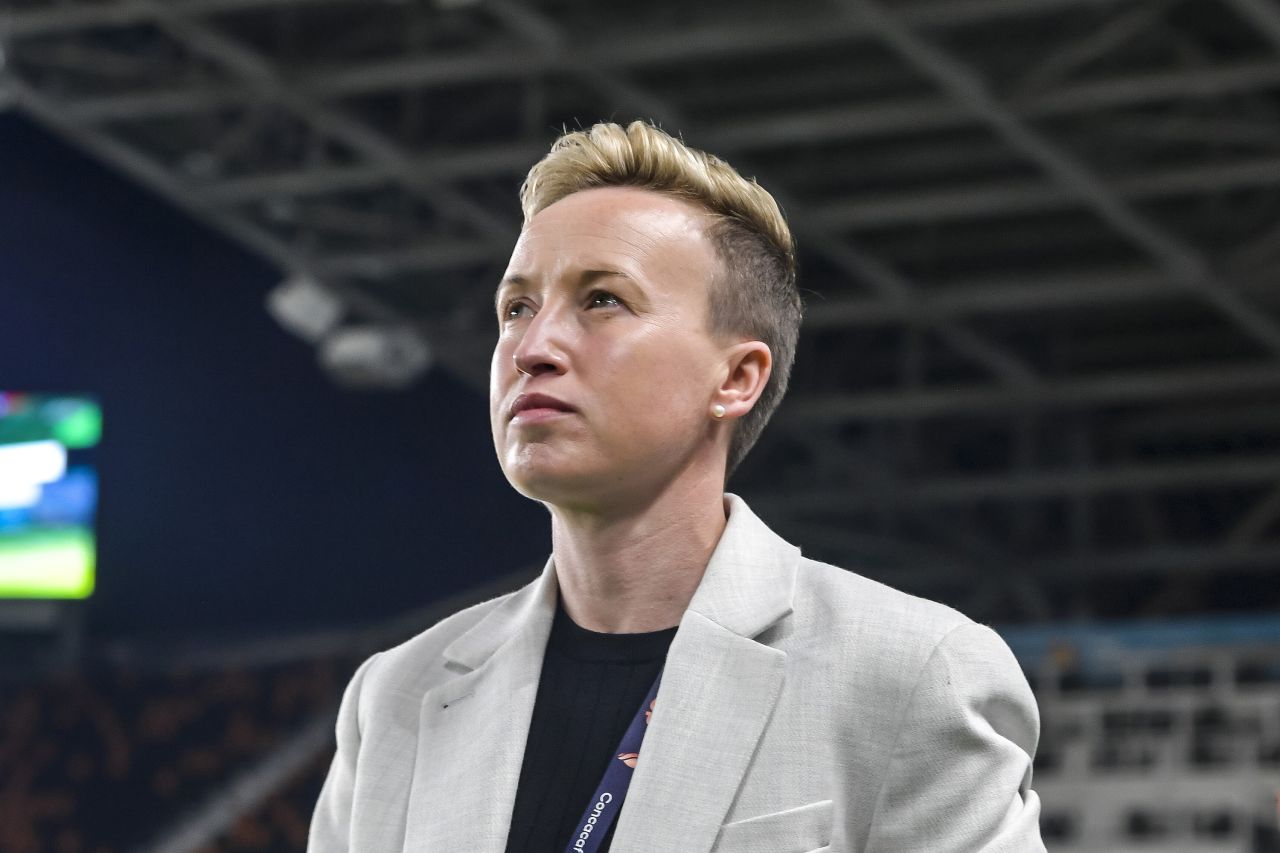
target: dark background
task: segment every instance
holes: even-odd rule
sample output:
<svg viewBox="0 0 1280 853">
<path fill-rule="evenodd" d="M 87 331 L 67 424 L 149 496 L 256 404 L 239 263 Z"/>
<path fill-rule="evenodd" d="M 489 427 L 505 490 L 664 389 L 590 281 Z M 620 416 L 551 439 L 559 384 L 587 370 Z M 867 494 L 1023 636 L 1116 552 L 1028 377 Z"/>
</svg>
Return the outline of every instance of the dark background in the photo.
<svg viewBox="0 0 1280 853">
<path fill-rule="evenodd" d="M 280 280 L 273 269 L 129 182 L 107 171 L 16 114 L 0 115 L 0 388 L 97 394 L 104 409 L 104 438 L 95 452 L 100 476 L 98 589 L 86 608 L 90 636 L 273 630 L 363 623 L 398 613 L 543 560 L 550 549 L 544 509 L 509 488 L 494 457 L 484 396 L 437 370 L 406 392 L 342 390 L 321 373 L 312 346 L 289 336 L 265 311 L 264 294 Z"/>
</svg>

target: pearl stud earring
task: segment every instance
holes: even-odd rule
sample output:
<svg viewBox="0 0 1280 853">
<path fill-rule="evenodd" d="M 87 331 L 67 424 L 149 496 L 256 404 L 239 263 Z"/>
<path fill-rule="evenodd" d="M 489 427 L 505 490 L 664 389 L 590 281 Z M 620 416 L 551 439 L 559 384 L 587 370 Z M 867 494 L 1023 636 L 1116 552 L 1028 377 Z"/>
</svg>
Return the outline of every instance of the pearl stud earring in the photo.
<svg viewBox="0 0 1280 853">
<path fill-rule="evenodd" d="M 714 417 L 718 419 L 723 418 L 726 413 L 726 410 L 724 406 L 720 404 L 715 404 L 712 408 L 712 413 Z"/>
</svg>

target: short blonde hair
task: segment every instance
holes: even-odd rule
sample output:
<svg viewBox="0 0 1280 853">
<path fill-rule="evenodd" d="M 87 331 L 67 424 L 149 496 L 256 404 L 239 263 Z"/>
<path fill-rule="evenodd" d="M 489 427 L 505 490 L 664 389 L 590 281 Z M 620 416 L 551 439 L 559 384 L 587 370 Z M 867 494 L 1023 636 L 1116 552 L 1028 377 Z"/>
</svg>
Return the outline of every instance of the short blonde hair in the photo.
<svg viewBox="0 0 1280 853">
<path fill-rule="evenodd" d="M 773 197 L 753 180 L 746 179 L 722 159 L 690 147 L 653 125 L 636 121 L 624 128 L 615 123 L 598 123 L 586 130 L 567 133 L 555 141 L 548 154 L 529 171 L 520 192 L 525 225 L 540 211 L 571 194 L 591 188 L 614 186 L 638 187 L 695 203 L 717 217 L 706 233 L 720 257 L 723 274 L 709 285 L 709 331 L 716 336 L 742 335 L 765 342 L 772 353 L 772 372 L 754 408 L 739 420 L 731 441 L 725 475 L 731 475 L 753 445 L 784 395 L 794 358 L 803 308 L 797 287 L 795 245 L 785 218 Z"/>
</svg>

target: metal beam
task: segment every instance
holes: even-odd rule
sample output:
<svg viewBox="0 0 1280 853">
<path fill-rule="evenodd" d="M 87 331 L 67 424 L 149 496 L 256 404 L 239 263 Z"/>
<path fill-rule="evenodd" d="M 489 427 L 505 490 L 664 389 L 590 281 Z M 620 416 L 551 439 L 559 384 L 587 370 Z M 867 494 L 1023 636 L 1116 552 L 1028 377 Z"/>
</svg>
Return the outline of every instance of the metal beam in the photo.
<svg viewBox="0 0 1280 853">
<path fill-rule="evenodd" d="M 870 138 L 967 126 L 974 123 L 974 115 L 951 99 L 924 96 L 911 98 L 898 98 L 878 104 L 823 107 L 773 113 L 763 117 L 722 122 L 710 128 L 716 143 L 735 140 L 739 151 L 820 142 Z M 1077 83 L 1045 93 L 1013 98 L 1005 105 L 1014 115 L 1028 121 L 1092 111 L 1192 99 L 1207 99 L 1280 85 L 1280 64 L 1254 61 L 1217 67 L 1131 74 L 1089 83 Z"/>
<path fill-rule="evenodd" d="M 1029 559 L 1018 562 L 1021 569 L 1043 579 L 1056 579 L 1074 583 L 1087 579 L 1113 579 L 1126 576 L 1147 575 L 1201 574 L 1231 570 L 1273 572 L 1280 563 L 1280 545 L 1269 543 L 1245 547 L 1183 544 L 1171 546 L 1096 553 L 1084 558 L 1072 557 Z"/>
<path fill-rule="evenodd" d="M 1080 206 L 1079 196 L 1055 184 L 1029 181 L 986 185 L 808 205 L 803 216 L 818 228 L 843 231 L 865 230 L 921 222 L 943 222 L 1001 215 L 1051 212 Z M 203 204 L 241 203 L 283 196 L 300 197 L 367 188 L 393 180 L 394 170 L 391 166 L 364 165 L 321 168 L 226 180 L 198 193 Z M 1177 169 L 1116 180 L 1113 191 L 1126 200 L 1137 201 L 1236 188 L 1280 185 L 1280 158 L 1258 158 L 1245 161 Z M 434 184 L 494 174 L 520 175 L 546 150 L 542 144 L 519 143 L 489 146 L 470 151 L 447 149 L 412 159 L 417 180 Z"/>
<path fill-rule="evenodd" d="M 501 225 L 471 202 L 446 189 L 430 182 L 431 172 L 417 173 L 414 162 L 374 131 L 307 97 L 281 78 L 266 59 L 244 45 L 231 40 L 159 3 L 138 3 L 137 8 L 149 8 L 156 24 L 197 52 L 232 70 L 258 97 L 266 97 L 282 104 L 314 127 L 361 152 L 387 170 L 388 174 L 412 186 L 426 185 L 424 192 L 442 210 L 461 211 L 492 236 L 500 236 Z M 401 252 L 391 258 L 360 255 L 326 259 L 321 274 L 385 275 L 420 263 L 436 268 L 455 262 L 469 264 L 490 250 L 463 246 L 458 252 L 416 251 Z M 1027 385 L 1033 381 L 1033 374 L 1011 354 L 944 319 L 937 323 L 937 333 L 960 353 L 986 366 L 997 376 L 1012 384 Z M 813 233 L 813 242 L 838 264 L 886 293 L 901 293 L 905 286 L 893 272 L 840 241 Z M 676 113 L 667 104 L 613 74 L 602 74 L 578 58 L 570 61 L 577 74 L 605 90 L 613 98 L 656 117 L 674 119 Z M 563 49 L 563 40 L 554 25 L 522 8 L 509 4 L 490 4 L 489 10 L 505 17 L 510 25 L 522 31 L 540 54 L 563 56 L 574 53 Z M 797 210 L 783 197 L 784 206 Z"/>
<path fill-rule="evenodd" d="M 1034 368 L 1024 361 L 1020 355 L 977 333 L 969 326 L 947 319 L 935 319 L 932 324 L 935 334 L 957 353 L 977 364 L 985 366 L 1008 385 L 1025 389 L 1037 388 L 1038 378 Z"/>
<path fill-rule="evenodd" d="M 42 125 L 120 171 L 206 225 L 256 252 L 280 268 L 283 274 L 319 275 L 314 259 L 272 236 L 254 224 L 225 210 L 212 210 L 195 203 L 184 185 L 159 165 L 95 127 L 80 125 L 68 120 L 62 107 L 21 80 L 10 78 L 8 84 L 19 107 Z M 419 326 L 431 342 L 440 363 L 483 393 L 487 387 L 487 355 L 491 345 L 473 333 L 452 328 L 448 323 L 418 322 Z M 404 322 L 403 316 L 364 292 L 331 280 L 325 283 L 359 315 L 372 321 Z"/>
<path fill-rule="evenodd" d="M 1280 11 L 1272 0 L 1227 0 L 1228 4 L 1235 8 L 1238 13 L 1255 26 L 1263 37 L 1280 53 Z"/>
<path fill-rule="evenodd" d="M 1099 552 L 1084 557 L 1070 556 L 1033 558 L 1019 557 L 1008 565 L 1008 569 L 1037 579 L 1043 583 L 1077 586 L 1086 581 L 1102 581 L 1151 575 L 1163 577 L 1204 575 L 1230 571 L 1271 573 L 1280 562 L 1280 545 L 1268 543 L 1246 547 L 1231 547 L 1186 544 Z M 966 579 L 931 566 L 922 571 L 899 574 L 891 571 L 879 572 L 876 577 L 890 583 L 912 583 L 919 589 L 931 587 L 954 587 L 957 582 L 964 584 Z"/>
<path fill-rule="evenodd" d="M 1121 234 L 1156 258 L 1177 281 L 1194 290 L 1251 336 L 1280 355 L 1280 324 L 1241 297 L 1231 284 L 1218 277 L 1198 251 L 1134 210 L 1088 167 L 1010 111 L 994 96 L 977 73 L 948 52 L 921 37 L 874 0 L 844 0 L 844 5 L 876 31 L 884 42 L 987 124 L 1006 141 L 1074 193 Z"/>
<path fill-rule="evenodd" d="M 174 117 L 202 114 L 229 107 L 244 107 L 259 97 L 241 86 L 231 85 L 212 85 L 214 86 L 167 88 L 161 87 L 145 90 L 84 98 L 68 103 L 68 113 L 75 120 L 85 122 L 130 121 L 156 117 Z"/>
<path fill-rule="evenodd" d="M 699 129 L 707 145 L 726 152 L 740 152 L 764 148 L 962 126 L 973 122 L 971 114 L 948 100 L 929 97 L 880 105 L 843 107 L 778 113 L 766 118 L 714 124 Z M 1217 68 L 1128 76 L 1060 89 L 1009 107 L 1023 118 L 1036 118 L 1185 97 L 1210 97 L 1280 85 L 1280 64 L 1268 62 Z M 371 187 L 395 177 L 396 169 L 372 162 L 353 167 L 328 166 L 248 177 L 213 186 L 211 200 L 245 201 L 278 194 L 305 194 Z M 196 114 L 232 103 L 248 103 L 242 87 L 223 87 L 209 90 L 166 90 L 82 99 L 67 106 L 71 118 L 86 121 L 133 119 L 154 115 Z M 525 156 L 523 145 L 483 148 L 458 176 L 519 173 L 542 151 Z M 466 152 L 440 151 L 414 157 L 415 167 L 429 170 L 433 160 L 466 156 Z M 326 95 L 322 86 L 310 85 L 307 94 Z M 452 170 L 446 167 L 440 179 L 448 180 Z M 491 156 L 491 169 L 485 170 L 485 155 Z"/>
<path fill-rule="evenodd" d="M 195 52 L 214 60 L 234 73 L 250 89 L 279 103 L 320 131 L 333 137 L 373 160 L 392 168 L 407 186 L 420 188 L 421 193 L 432 202 L 442 216 L 455 215 L 487 237 L 513 239 L 515 230 L 512 225 L 454 190 L 445 186 L 423 183 L 413 170 L 412 160 L 389 141 L 372 129 L 327 106 L 313 101 L 297 92 L 277 74 L 269 61 L 246 46 L 221 35 L 203 24 L 178 14 L 168 5 L 152 0 L 153 16 L 157 25 Z"/>
<path fill-rule="evenodd" d="M 1233 527 L 1224 540 L 1227 545 L 1237 548 L 1255 544 L 1280 517 L 1280 487 L 1272 490 L 1256 503 Z"/>
<path fill-rule="evenodd" d="M 894 195 L 885 197 L 844 200 L 815 205 L 811 216 L 828 228 L 854 230 L 878 228 L 908 223 L 952 221 L 1006 215 L 1049 212 L 1080 207 L 1088 203 L 1077 193 L 1059 184 L 1036 181 L 1018 181 Z M 1266 187 L 1280 184 L 1280 158 L 1273 157 L 1168 170 L 1114 180 L 1110 189 L 1113 196 L 1126 201 L 1140 201 L 1243 187 Z"/>
<path fill-rule="evenodd" d="M 813 250 L 821 254 L 856 281 L 871 286 L 883 301 L 907 305 L 913 304 L 918 297 L 919 288 L 885 263 L 832 234 L 812 220 L 804 206 L 781 190 L 775 190 L 773 194 L 780 206 L 789 213 L 790 223 L 802 240 Z M 982 366 L 1008 385 L 1028 389 L 1036 386 L 1035 372 L 1017 356 L 990 342 L 982 339 L 961 324 L 946 317 L 937 317 L 928 323 L 942 340 L 955 351 Z"/>
<path fill-rule="evenodd" d="M 108 27 L 128 26 L 149 21 L 155 17 L 156 10 L 151 0 L 120 0 L 120 2 L 71 2 L 10 12 L 0 16 L 0 33 L 7 33 L 14 37 L 25 37 Z M 183 15 L 201 16 L 247 9 L 349 3 L 351 0 L 171 0 L 172 10 Z"/>
<path fill-rule="evenodd" d="M 1047 55 L 1036 62 L 1035 66 L 1020 75 L 1015 87 L 1020 92 L 1041 90 L 1058 83 L 1078 69 L 1115 51 L 1134 38 L 1149 31 L 1165 17 L 1173 0 L 1154 0 L 1127 9 L 1103 22 L 1092 32 L 1055 49 L 1051 49 Z"/>
<path fill-rule="evenodd" d="M 969 556 L 923 543 L 885 536 L 877 533 L 826 524 L 820 524 L 789 518 L 784 513 L 772 522 L 789 540 L 804 543 L 806 554 L 815 550 L 856 557 L 847 561 L 844 565 L 853 566 L 870 564 L 876 567 L 907 567 L 913 569 L 932 566 L 957 578 L 964 577 L 977 580 L 988 566 L 973 559 Z M 749 495 L 753 508 L 757 506 L 757 498 Z"/>
<path fill-rule="evenodd" d="M 812 108 L 708 125 L 706 131 L 722 150 L 725 142 L 744 150 L 818 141 L 863 138 L 971 125 L 973 115 L 946 98 L 926 97 L 900 98 L 880 104 Z M 1036 119 L 1171 100 L 1201 99 L 1280 85 L 1280 66 L 1270 62 L 1245 62 L 1217 67 L 1130 74 L 1096 82 L 1072 84 L 1046 93 L 1012 98 L 1006 106 L 1021 118 Z M 564 61 L 555 54 L 515 53 L 505 51 L 445 57 L 433 56 L 383 60 L 314 73 L 296 72 L 296 87 L 311 97 L 336 97 L 461 84 L 486 79 L 519 80 L 559 68 Z M 96 120 L 126 119 L 202 113 L 246 101 L 244 90 L 233 87 L 159 89 L 87 98 L 71 103 L 77 117 Z M 627 53 L 623 44 L 586 51 L 598 68 L 616 67 L 609 61 Z"/>
<path fill-rule="evenodd" d="M 68 119 L 66 112 L 54 101 L 20 79 L 9 77 L 7 84 L 18 105 L 40 123 L 128 175 L 140 184 L 211 227 L 249 247 L 288 273 L 311 274 L 310 262 L 293 247 L 254 225 L 224 210 L 210 210 L 194 204 L 184 185 L 176 179 L 162 166 L 95 127 L 81 125 Z"/>
<path fill-rule="evenodd" d="M 385 184 L 396 179 L 398 171 L 387 164 L 365 163 L 354 166 L 328 166 L 256 175 L 220 181 L 197 192 L 198 203 L 211 206 L 247 203 L 269 198 L 301 197 L 365 189 Z M 445 183 L 470 178 L 503 175 L 520 176 L 547 151 L 544 143 L 515 142 L 462 149 L 456 148 L 440 149 L 412 157 L 409 167 L 418 181 Z"/>
<path fill-rule="evenodd" d="M 1280 455 L 1246 457 L 1242 456 L 1162 464 L 1132 463 L 1105 468 L 1085 468 L 1054 470 L 1012 470 L 993 474 L 945 477 L 917 481 L 903 478 L 893 488 L 881 486 L 873 490 L 850 487 L 807 486 L 799 490 L 773 489 L 765 502 L 772 508 L 784 509 L 794 515 L 836 515 L 887 507 L 943 506 L 996 500 L 1017 502 L 1058 497 L 1116 493 L 1243 486 L 1273 483 L 1280 479 Z"/>
<path fill-rule="evenodd" d="M 1270 398 L 1262 397 L 1231 405 L 1205 405 L 1192 408 L 1182 407 L 1175 411 L 1150 412 L 1124 417 L 1109 424 L 1108 433 L 1114 438 L 1131 444 L 1149 438 L 1181 440 L 1230 437 L 1243 438 L 1248 435 L 1272 435 L 1280 433 L 1280 404 L 1275 397 Z"/>
<path fill-rule="evenodd" d="M 887 298 L 902 299 L 915 289 L 906 279 L 886 265 L 815 226 L 807 216 L 802 206 L 778 189 L 773 194 L 778 204 L 789 213 L 792 228 L 806 236 L 810 246 L 860 282 L 868 284 Z M 949 320 L 943 319 L 934 324 L 935 332 L 957 352 L 978 363 L 1007 384 L 1025 389 L 1035 386 L 1035 372 L 1018 357 Z M 672 105 L 612 72 L 595 68 L 588 62 L 575 58 L 569 65 L 577 75 L 618 103 L 695 135 L 690 123 Z M 541 52 L 572 56 L 574 52 L 555 22 L 533 8 L 505 0 L 489 0 L 485 8 L 512 31 L 519 35 Z"/>
<path fill-rule="evenodd" d="M 621 39 L 598 53 L 609 69 L 702 58 L 710 55 L 729 56 L 804 47 L 865 37 L 868 30 L 856 21 L 823 20 L 779 22 L 775 24 L 709 25 L 686 28 L 674 33 L 637 33 L 635 38 Z M 75 2 L 11 12 L 0 18 L 0 32 L 22 37 L 97 28 L 137 24 L 154 19 L 156 11 L 151 0 L 117 0 L 113 2 Z M 914 26 L 943 29 L 970 25 L 989 20 L 1035 16 L 1070 8 L 1126 5 L 1138 0 L 936 0 L 914 4 L 902 14 Z M 314 5 L 350 4 L 352 0 L 168 0 L 173 11 L 184 16 L 201 16 L 257 8 L 278 8 Z"/>
<path fill-rule="evenodd" d="M 1270 542 L 1239 546 L 1179 544 L 1099 551 L 1086 555 L 1036 556 L 996 554 L 980 565 L 984 578 L 996 572 L 1056 585 L 1078 586 L 1084 582 L 1145 576 L 1203 575 L 1226 571 L 1272 572 L 1280 562 L 1280 544 Z M 858 547 L 860 532 L 850 531 L 851 542 L 843 549 L 840 537 L 823 536 L 819 525 L 808 523 L 813 535 L 801 531 L 790 538 L 807 548 L 812 538 L 822 550 L 823 559 L 875 579 L 919 592 L 943 589 L 972 588 L 975 576 L 965 569 L 967 563 L 920 548 L 912 561 L 877 559 L 881 554 Z M 763 493 L 746 495 L 755 509 L 782 519 L 781 508 L 772 506 L 767 496 Z M 778 521 L 779 528 L 796 529 L 794 522 Z"/>
<path fill-rule="evenodd" d="M 810 299 L 806 306 L 804 328 L 813 330 L 878 325 L 906 321 L 929 322 L 938 318 L 1025 312 L 1036 310 L 1139 302 L 1177 296 L 1163 274 L 1141 269 L 1115 269 L 1061 274 L 1029 280 L 1023 277 L 1006 279 L 989 278 L 933 284 L 927 291 L 909 301 L 863 298 Z"/>
<path fill-rule="evenodd" d="M 1188 369 L 1138 372 L 1114 372 L 1092 377 L 1041 381 L 1035 390 L 1026 392 L 997 386 L 967 386 L 857 393 L 812 393 L 783 403 L 775 417 L 775 423 L 805 431 L 819 425 L 836 425 L 850 422 L 924 419 L 962 415 L 1005 415 L 1015 412 L 1079 408 L 1111 404 L 1132 405 L 1198 397 L 1218 398 L 1225 395 L 1280 391 L 1280 365 L 1254 362 Z"/>
<path fill-rule="evenodd" d="M 511 250 L 511 244 L 496 242 L 491 243 L 456 241 L 447 241 L 405 249 L 383 249 L 367 252 L 356 252 L 319 256 L 314 263 L 315 269 L 323 275 L 335 277 L 353 276 L 377 279 L 408 271 L 431 271 L 463 268 L 502 261 Z"/>
</svg>

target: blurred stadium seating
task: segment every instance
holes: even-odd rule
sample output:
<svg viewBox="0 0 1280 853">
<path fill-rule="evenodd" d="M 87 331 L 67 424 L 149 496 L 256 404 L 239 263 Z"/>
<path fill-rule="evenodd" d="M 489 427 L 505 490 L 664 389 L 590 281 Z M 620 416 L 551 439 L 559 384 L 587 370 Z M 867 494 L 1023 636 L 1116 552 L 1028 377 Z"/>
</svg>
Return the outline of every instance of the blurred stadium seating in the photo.
<svg viewBox="0 0 1280 853">
<path fill-rule="evenodd" d="M 1083 663 L 1074 648 L 1060 646 L 1031 673 L 1042 715 L 1042 732 L 1034 782 L 1044 804 L 1042 829 L 1050 850 L 1125 853 L 1159 850 L 1163 853 L 1255 853 L 1280 850 L 1275 831 L 1276 796 L 1280 791 L 1280 647 L 1188 646 L 1164 649 L 1117 649 Z"/>
<path fill-rule="evenodd" d="M 0 850 L 10 853 L 110 853 L 123 850 L 304 851 L 311 812 L 332 757 L 332 716 L 346 680 L 364 655 L 334 651 L 334 646 L 365 649 L 407 634 L 403 620 L 381 639 L 331 636 L 318 643 L 274 644 L 275 654 L 300 654 L 296 660 L 257 661 L 242 648 L 227 657 L 240 663 L 219 666 L 216 653 L 192 664 L 143 668 L 113 664 L 48 677 L 4 691 L 0 725 Z M 1033 781 L 1043 803 L 1042 830 L 1050 850 L 1071 853 L 1275 853 L 1280 850 L 1275 818 L 1280 782 L 1280 643 L 1233 642 L 1263 621 L 1222 620 L 1148 626 L 1010 629 L 1004 633 L 1023 662 L 1040 704 L 1043 728 Z M 243 781 L 276 764 L 281 768 L 267 783 L 245 788 Z M 325 653 L 307 657 L 306 648 L 324 647 Z"/>
<path fill-rule="evenodd" d="M 43 851 L 105 853 L 134 849 L 258 762 L 317 714 L 328 714 L 355 662 L 332 657 L 262 667 L 197 670 L 180 666 L 170 671 L 139 674 L 132 668 L 110 665 L 57 673 L 0 691 L 0 849 L 8 853 L 39 853 Z M 273 845 L 265 849 L 301 849 Z"/>
<path fill-rule="evenodd" d="M 370 628 L 333 630 L 287 636 L 202 640 L 183 644 L 133 641 L 85 651 L 74 665 L 55 663 L 39 675 L 14 658 L 0 655 L 0 853 L 122 853 L 126 851 L 303 851 L 311 814 L 333 752 L 333 727 L 340 695 L 355 667 L 373 650 L 389 647 L 453 612 L 527 582 L 539 567 L 513 573 Z"/>
</svg>

